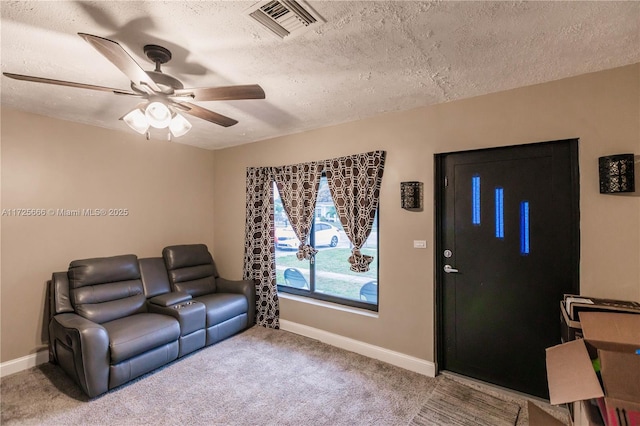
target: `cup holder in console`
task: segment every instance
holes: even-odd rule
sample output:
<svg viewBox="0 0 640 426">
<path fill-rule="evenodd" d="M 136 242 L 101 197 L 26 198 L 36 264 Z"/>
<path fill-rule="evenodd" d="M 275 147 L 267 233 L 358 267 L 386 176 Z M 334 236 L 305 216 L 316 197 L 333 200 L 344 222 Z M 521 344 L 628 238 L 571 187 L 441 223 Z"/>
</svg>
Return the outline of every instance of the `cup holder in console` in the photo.
<svg viewBox="0 0 640 426">
<path fill-rule="evenodd" d="M 174 309 L 181 309 L 193 304 L 195 302 L 191 301 L 186 301 L 188 302 L 181 303 L 173 306 Z"/>
</svg>

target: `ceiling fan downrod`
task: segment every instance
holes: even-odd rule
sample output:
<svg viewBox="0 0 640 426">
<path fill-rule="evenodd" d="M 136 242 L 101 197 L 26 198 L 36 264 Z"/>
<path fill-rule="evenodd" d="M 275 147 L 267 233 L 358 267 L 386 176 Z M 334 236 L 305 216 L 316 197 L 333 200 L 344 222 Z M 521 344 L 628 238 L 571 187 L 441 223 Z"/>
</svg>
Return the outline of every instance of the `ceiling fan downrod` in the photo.
<svg viewBox="0 0 640 426">
<path fill-rule="evenodd" d="M 149 60 L 155 63 L 156 67 L 154 72 L 161 72 L 161 65 L 166 63 L 171 60 L 172 56 L 171 52 L 167 49 L 161 46 L 149 44 L 144 46 L 143 50 L 145 54 Z"/>
</svg>

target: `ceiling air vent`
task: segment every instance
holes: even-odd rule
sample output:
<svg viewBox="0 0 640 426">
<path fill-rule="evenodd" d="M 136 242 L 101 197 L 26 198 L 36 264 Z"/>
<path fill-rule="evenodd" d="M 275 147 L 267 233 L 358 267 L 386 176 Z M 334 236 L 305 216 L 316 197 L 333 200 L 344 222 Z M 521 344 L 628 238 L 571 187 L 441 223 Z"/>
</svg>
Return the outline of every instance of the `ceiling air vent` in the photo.
<svg viewBox="0 0 640 426">
<path fill-rule="evenodd" d="M 305 2 L 301 0 L 265 0 L 257 3 L 245 11 L 246 14 L 268 29 L 268 30 L 282 39 L 301 34 L 325 22 L 323 18 L 319 15 Z"/>
</svg>

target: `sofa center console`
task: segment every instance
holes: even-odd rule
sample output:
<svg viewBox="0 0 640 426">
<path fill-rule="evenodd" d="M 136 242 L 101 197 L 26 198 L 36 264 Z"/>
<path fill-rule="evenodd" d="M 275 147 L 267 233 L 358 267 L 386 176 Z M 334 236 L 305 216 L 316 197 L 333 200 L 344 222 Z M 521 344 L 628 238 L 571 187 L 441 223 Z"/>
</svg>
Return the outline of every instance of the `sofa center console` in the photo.
<svg viewBox="0 0 640 426">
<path fill-rule="evenodd" d="M 177 319 L 180 325 L 181 334 L 179 340 L 179 358 L 205 346 L 206 338 L 205 329 L 206 309 L 203 303 L 193 300 L 189 294 L 178 292 L 169 293 L 149 299 L 148 307 L 150 312 L 171 316 Z"/>
<path fill-rule="evenodd" d="M 187 302 L 186 302 L 175 305 L 172 306 L 173 309 L 177 309 L 177 310 L 185 308 L 199 302 L 189 301 Z"/>
</svg>

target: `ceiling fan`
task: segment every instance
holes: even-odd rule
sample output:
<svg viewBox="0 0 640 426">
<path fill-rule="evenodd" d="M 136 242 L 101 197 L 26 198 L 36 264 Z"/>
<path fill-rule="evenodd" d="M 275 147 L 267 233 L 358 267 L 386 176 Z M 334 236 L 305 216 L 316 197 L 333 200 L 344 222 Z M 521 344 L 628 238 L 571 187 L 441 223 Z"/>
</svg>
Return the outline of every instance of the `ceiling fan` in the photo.
<svg viewBox="0 0 640 426">
<path fill-rule="evenodd" d="M 192 128 L 191 124 L 182 116 L 180 112 L 226 127 L 236 125 L 238 121 L 194 104 L 188 101 L 207 101 L 253 99 L 265 99 L 265 93 L 258 84 L 197 88 L 185 88 L 178 79 L 161 71 L 161 65 L 171 60 L 171 52 L 162 46 L 154 45 L 144 45 L 144 53 L 155 65 L 155 71 L 144 71 L 119 43 L 102 37 L 83 33 L 77 34 L 90 44 L 126 75 L 131 81 L 131 90 L 124 90 L 88 84 L 36 77 L 4 72 L 5 76 L 19 80 L 101 91 L 111 92 L 117 95 L 130 96 L 144 99 L 135 108 L 120 118 L 134 130 L 141 134 L 146 134 L 149 140 L 149 127 L 164 129 L 169 128 L 168 138 L 184 135 Z"/>
</svg>

